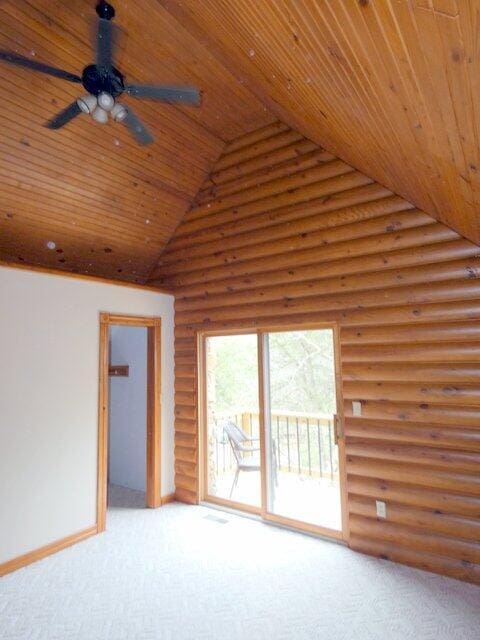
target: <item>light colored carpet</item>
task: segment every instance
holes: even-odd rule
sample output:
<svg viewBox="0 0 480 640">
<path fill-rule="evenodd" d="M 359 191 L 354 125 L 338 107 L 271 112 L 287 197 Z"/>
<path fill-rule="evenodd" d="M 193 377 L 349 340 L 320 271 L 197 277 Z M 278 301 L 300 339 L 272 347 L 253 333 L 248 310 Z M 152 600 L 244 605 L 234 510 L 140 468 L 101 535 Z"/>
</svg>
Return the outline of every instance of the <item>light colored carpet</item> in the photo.
<svg viewBox="0 0 480 640">
<path fill-rule="evenodd" d="M 5 640 L 322 640 L 476 640 L 480 639 L 480 588 L 355 553 L 344 547 L 203 507 L 170 504 L 156 511 L 142 509 L 144 494 L 115 488 L 110 495 L 107 532 L 0 579 L 0 639 Z"/>
</svg>

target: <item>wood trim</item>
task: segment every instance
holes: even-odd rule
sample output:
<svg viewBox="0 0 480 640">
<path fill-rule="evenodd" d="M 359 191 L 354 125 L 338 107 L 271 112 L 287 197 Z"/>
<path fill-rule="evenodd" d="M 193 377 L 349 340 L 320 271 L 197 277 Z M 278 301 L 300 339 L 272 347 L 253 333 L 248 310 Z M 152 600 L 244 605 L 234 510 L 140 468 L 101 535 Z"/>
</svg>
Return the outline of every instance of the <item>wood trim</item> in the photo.
<svg viewBox="0 0 480 640">
<path fill-rule="evenodd" d="M 266 518 L 268 511 L 267 459 L 265 423 L 266 408 L 265 381 L 265 342 L 266 334 L 258 330 L 257 334 L 258 382 L 259 404 L 259 437 L 260 451 L 261 481 L 261 512 L 262 518 Z"/>
<path fill-rule="evenodd" d="M 176 501 L 177 501 L 176 493 L 174 492 L 175 493 L 168 494 L 165 496 L 161 497 L 160 502 L 161 500 L 161 506 L 172 503 Z"/>
<path fill-rule="evenodd" d="M 0 564 L 0 576 L 3 576 L 60 551 L 98 533 L 97 524 L 74 534 L 70 535 L 41 547 L 35 550 L 22 555 Z"/>
<path fill-rule="evenodd" d="M 144 327 L 154 327 L 160 324 L 160 318 L 155 317 L 143 316 L 135 316 L 104 313 L 103 314 L 104 320 L 110 324 L 125 326 Z"/>
<path fill-rule="evenodd" d="M 235 328 L 204 330 L 197 330 L 197 333 L 203 336 L 208 337 L 235 335 L 243 335 L 248 334 L 265 333 L 284 332 L 302 330 L 331 329 L 338 324 L 333 321 L 313 321 L 310 319 L 301 318 L 297 321 L 286 321 L 285 324 L 273 322 L 267 319 L 263 321 L 260 319 L 254 324 L 250 322 L 248 326 L 233 325 Z"/>
<path fill-rule="evenodd" d="M 335 539 L 347 543 L 344 539 L 343 532 L 302 521 L 267 512 L 262 518 L 267 522 L 277 524 L 307 533 Z"/>
<path fill-rule="evenodd" d="M 144 285 L 123 281 L 84 274 L 73 273 L 57 269 L 36 266 L 30 265 L 26 265 L 0 260 L 0 267 L 40 273 L 47 275 L 58 276 L 73 279 L 89 281 L 102 284 L 107 284 L 136 289 L 147 290 L 168 295 L 172 295 L 172 291 L 164 287 L 150 284 Z"/>
<path fill-rule="evenodd" d="M 262 509 L 253 505 L 250 505 L 231 500 L 218 497 L 207 494 L 204 499 L 205 502 L 212 503 L 221 506 L 261 516 L 262 512 Z"/>
<path fill-rule="evenodd" d="M 108 457 L 108 414 L 109 392 L 108 369 L 109 371 L 109 331 L 108 314 L 100 313 L 99 368 L 98 432 L 98 453 L 97 476 L 97 524 L 98 532 L 103 532 L 106 527 L 107 493 Z"/>
<path fill-rule="evenodd" d="M 331 324 L 333 331 L 334 361 L 335 369 L 335 387 L 337 411 L 337 418 L 341 424 L 341 429 L 338 435 L 338 443 L 339 473 L 342 521 L 342 536 L 344 540 L 348 542 L 350 533 L 349 522 L 348 496 L 347 483 L 346 460 L 344 403 L 343 394 L 343 382 L 341 362 L 340 335 L 340 328 L 337 322 Z"/>
<path fill-rule="evenodd" d="M 106 529 L 107 495 L 108 447 L 108 428 L 109 414 L 108 401 L 109 343 L 109 331 L 110 325 L 145 327 L 148 329 L 147 366 L 148 367 L 147 384 L 147 480 L 146 502 L 148 507 L 153 508 L 160 507 L 162 503 L 161 490 L 161 319 L 157 317 L 134 316 L 113 314 L 102 312 L 100 316 L 100 339 L 99 350 L 100 354 L 99 377 L 98 455 L 97 496 L 97 525 L 99 533 Z"/>
<path fill-rule="evenodd" d="M 205 460 L 205 455 L 208 450 L 207 401 L 207 397 L 206 370 L 207 372 L 206 359 L 207 349 L 206 344 L 207 336 L 201 333 L 197 333 L 197 374 L 196 378 L 197 388 L 198 415 L 197 428 L 198 437 L 197 458 L 197 467 L 199 470 L 199 487 L 198 496 L 200 501 L 207 500 L 208 490 L 208 465 Z"/>
<path fill-rule="evenodd" d="M 160 405 L 161 399 L 161 364 L 160 360 L 161 346 L 161 324 L 160 319 L 156 319 L 154 326 L 148 326 L 147 369 L 147 459 L 146 463 L 147 473 L 147 485 L 146 500 L 148 508 L 156 508 L 162 505 L 161 492 L 161 436 L 160 423 L 161 409 Z"/>
</svg>

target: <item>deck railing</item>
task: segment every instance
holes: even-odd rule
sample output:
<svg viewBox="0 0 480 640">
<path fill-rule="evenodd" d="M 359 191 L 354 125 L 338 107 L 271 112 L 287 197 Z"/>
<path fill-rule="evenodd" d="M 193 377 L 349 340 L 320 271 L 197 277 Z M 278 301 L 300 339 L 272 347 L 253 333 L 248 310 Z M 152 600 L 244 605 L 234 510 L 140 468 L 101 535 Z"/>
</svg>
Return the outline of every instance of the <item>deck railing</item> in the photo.
<svg viewBox="0 0 480 640">
<path fill-rule="evenodd" d="M 312 477 L 328 477 L 332 479 L 338 477 L 338 458 L 335 451 L 334 436 L 334 423 L 332 415 L 282 411 L 271 413 L 270 421 L 271 443 L 275 450 L 275 458 L 278 471 Z M 210 432 L 210 455 L 214 456 L 214 469 L 217 476 L 235 471 L 236 463 L 231 446 L 221 426 L 228 420 L 232 420 L 250 437 L 258 439 L 259 427 L 259 412 L 240 411 L 229 414 L 216 415 L 212 420 L 214 428 Z"/>
</svg>

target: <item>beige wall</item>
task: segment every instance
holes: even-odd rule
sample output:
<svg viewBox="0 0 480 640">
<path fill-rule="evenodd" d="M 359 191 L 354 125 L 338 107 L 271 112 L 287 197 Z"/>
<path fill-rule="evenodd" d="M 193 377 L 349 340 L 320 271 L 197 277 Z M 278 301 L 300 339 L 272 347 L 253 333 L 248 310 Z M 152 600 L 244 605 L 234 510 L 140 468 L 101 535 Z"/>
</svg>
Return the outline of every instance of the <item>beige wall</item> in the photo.
<svg viewBox="0 0 480 640">
<path fill-rule="evenodd" d="M 162 495 L 174 491 L 173 468 L 173 300 L 171 296 L 151 291 L 1 267 L 0 275 L 0 563 L 94 525 L 96 518 L 98 371 L 99 311 L 133 315 L 162 316 Z"/>
</svg>

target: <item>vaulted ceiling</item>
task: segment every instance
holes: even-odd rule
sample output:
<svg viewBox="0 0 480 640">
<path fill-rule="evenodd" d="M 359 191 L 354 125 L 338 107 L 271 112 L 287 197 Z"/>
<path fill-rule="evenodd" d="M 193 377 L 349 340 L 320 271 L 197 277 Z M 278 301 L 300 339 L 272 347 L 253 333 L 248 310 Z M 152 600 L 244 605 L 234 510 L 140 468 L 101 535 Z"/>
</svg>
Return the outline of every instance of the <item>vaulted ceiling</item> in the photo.
<svg viewBox="0 0 480 640">
<path fill-rule="evenodd" d="M 0 63 L 0 260 L 21 262 L 141 282 L 147 281 L 165 245 L 228 141 L 270 124 L 279 119 L 472 240 L 480 244 L 480 161 L 478 143 L 480 116 L 480 4 L 472 0 L 138 0 L 116 0 L 115 5 L 120 33 L 116 63 L 130 81 L 196 85 L 203 93 L 201 108 L 172 106 L 127 98 L 155 135 L 156 144 L 140 148 L 121 125 L 100 126 L 83 115 L 58 132 L 45 129 L 44 122 L 79 95 L 79 86 Z M 3 0 L 0 4 L 0 47 L 79 73 L 93 59 L 92 36 L 96 0 Z"/>
<path fill-rule="evenodd" d="M 274 0 L 159 0 L 194 34 L 208 43 L 210 50 L 240 78 L 284 121 L 330 151 L 477 243 L 480 239 L 480 3 L 476 0 Z"/>
</svg>

